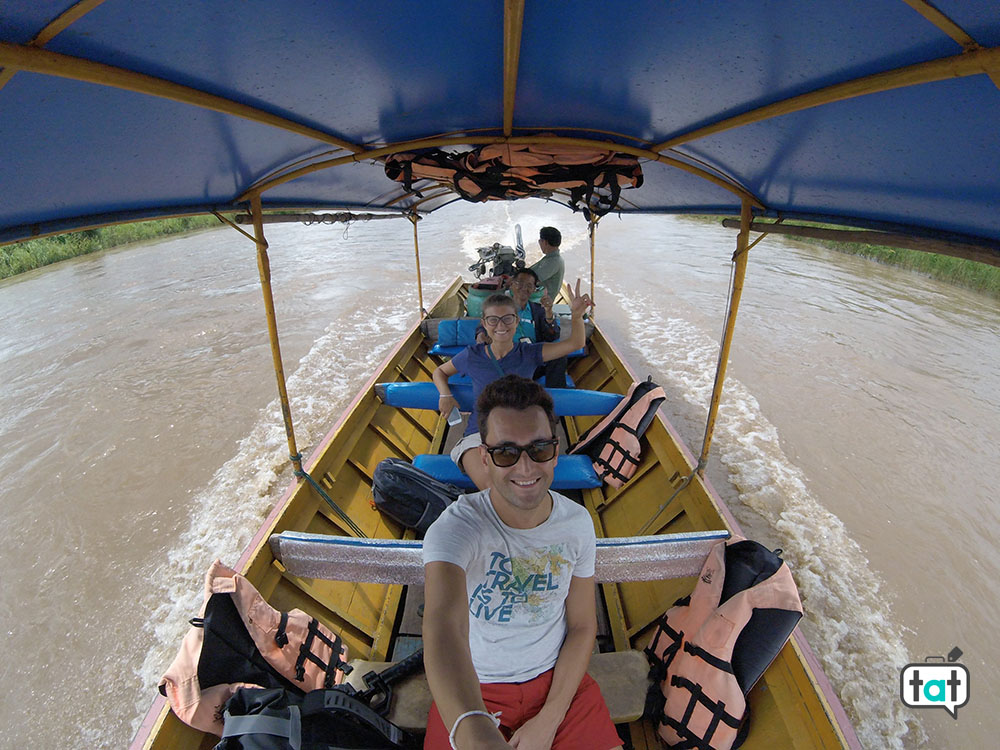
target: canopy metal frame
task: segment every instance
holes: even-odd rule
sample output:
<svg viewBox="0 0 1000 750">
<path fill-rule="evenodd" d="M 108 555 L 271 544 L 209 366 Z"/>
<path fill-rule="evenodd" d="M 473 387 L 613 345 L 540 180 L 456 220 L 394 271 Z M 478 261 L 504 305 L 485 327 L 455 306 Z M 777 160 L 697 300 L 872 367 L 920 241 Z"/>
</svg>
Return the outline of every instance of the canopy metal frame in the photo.
<svg viewBox="0 0 1000 750">
<path fill-rule="evenodd" d="M 777 212 L 732 176 L 718 174 L 713 168 L 697 164 L 695 159 L 669 150 L 725 131 L 796 112 L 867 95 L 936 81 L 985 74 L 1000 88 L 1000 47 L 983 47 L 970 34 L 926 0 L 905 0 L 915 11 L 961 46 L 960 53 L 849 80 L 771 103 L 734 116 L 723 118 L 652 145 L 641 146 L 598 139 L 602 131 L 585 131 L 586 135 L 562 136 L 544 134 L 560 128 L 540 126 L 534 134 L 516 134 L 523 129 L 513 126 L 525 11 L 525 0 L 504 0 L 503 35 L 503 91 L 501 135 L 460 134 L 436 135 L 381 145 L 355 143 L 319 128 L 195 88 L 120 67 L 46 50 L 45 45 L 102 4 L 101 0 L 82 0 L 51 22 L 27 44 L 0 43 L 0 88 L 20 71 L 74 79 L 177 101 L 291 132 L 334 147 L 333 158 L 317 160 L 317 155 L 280 169 L 265 179 L 241 188 L 229 208 L 237 207 L 277 187 L 322 170 L 356 162 L 379 160 L 389 155 L 417 149 L 471 146 L 495 143 L 570 145 L 619 151 L 685 171 L 750 202 L 756 214 L 776 216 Z M 981 237 L 965 236 L 944 240 L 956 246 L 947 253 L 1000 266 L 1000 246 Z M 63 232 L 68 224 L 91 227 L 147 217 L 84 217 L 62 222 Z M 898 227 L 895 234 L 927 237 L 926 229 Z M 835 216 L 830 221 L 847 226 L 862 225 L 850 217 Z M 921 242 L 909 247 L 941 253 L 933 243 Z M 438 210 L 439 204 L 425 210 L 427 197 L 410 211 Z M 636 143 L 644 142 L 632 134 L 615 134 Z M 398 199 L 412 198 L 414 194 L 403 191 Z M 443 198 L 448 186 L 433 198 Z M 33 236 L 49 233 L 39 228 Z"/>
</svg>

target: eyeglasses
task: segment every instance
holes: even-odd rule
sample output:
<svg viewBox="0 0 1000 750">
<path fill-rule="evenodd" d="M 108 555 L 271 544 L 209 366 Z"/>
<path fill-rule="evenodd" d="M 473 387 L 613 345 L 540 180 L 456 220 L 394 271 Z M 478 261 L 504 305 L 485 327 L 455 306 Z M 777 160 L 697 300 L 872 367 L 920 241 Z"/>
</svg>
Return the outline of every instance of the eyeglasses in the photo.
<svg viewBox="0 0 1000 750">
<path fill-rule="evenodd" d="M 536 285 L 534 281 L 530 279 L 526 281 L 515 281 L 511 282 L 510 286 L 513 287 L 523 288 L 533 290 Z"/>
<path fill-rule="evenodd" d="M 525 452 L 532 461 L 538 463 L 543 463 L 553 460 L 557 454 L 558 438 L 554 438 L 546 440 L 537 440 L 526 446 L 522 446 L 514 444 L 506 444 L 498 446 L 484 446 L 491 457 L 493 462 L 497 467 L 504 468 L 515 465 L 519 460 L 522 452 Z"/>
<path fill-rule="evenodd" d="M 504 324 L 509 326 L 514 323 L 517 318 L 516 314 L 511 313 L 500 316 L 485 316 L 483 319 L 486 324 L 491 326 L 495 326 L 502 322 Z"/>
</svg>

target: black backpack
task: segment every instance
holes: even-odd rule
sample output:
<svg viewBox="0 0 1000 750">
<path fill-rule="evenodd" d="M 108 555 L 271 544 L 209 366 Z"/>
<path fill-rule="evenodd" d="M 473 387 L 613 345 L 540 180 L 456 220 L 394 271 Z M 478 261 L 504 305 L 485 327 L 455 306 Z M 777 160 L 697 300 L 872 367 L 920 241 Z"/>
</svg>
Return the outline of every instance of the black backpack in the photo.
<svg viewBox="0 0 1000 750">
<path fill-rule="evenodd" d="M 401 459 L 387 458 L 378 463 L 373 476 L 373 493 L 375 505 L 378 509 L 404 526 L 416 530 L 421 538 L 432 523 L 464 490 L 456 486 L 442 482 Z"/>
<path fill-rule="evenodd" d="M 224 732 L 222 741 L 215 746 L 215 750 L 348 750 L 373 748 L 399 750 L 416 747 L 413 738 L 370 708 L 362 701 L 341 689 L 316 690 L 303 694 L 282 689 L 239 688 L 226 704 L 224 715 Z"/>
</svg>

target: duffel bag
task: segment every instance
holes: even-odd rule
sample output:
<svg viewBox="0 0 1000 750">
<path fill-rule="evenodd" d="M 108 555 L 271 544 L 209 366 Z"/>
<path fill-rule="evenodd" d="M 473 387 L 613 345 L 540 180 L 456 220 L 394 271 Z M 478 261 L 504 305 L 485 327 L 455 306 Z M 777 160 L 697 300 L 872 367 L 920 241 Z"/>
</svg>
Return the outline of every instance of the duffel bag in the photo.
<svg viewBox="0 0 1000 750">
<path fill-rule="evenodd" d="M 373 493 L 375 505 L 378 509 L 404 526 L 416 530 L 421 537 L 448 505 L 455 501 L 462 492 L 460 487 L 442 482 L 401 459 L 387 458 L 378 463 L 373 476 Z"/>
</svg>

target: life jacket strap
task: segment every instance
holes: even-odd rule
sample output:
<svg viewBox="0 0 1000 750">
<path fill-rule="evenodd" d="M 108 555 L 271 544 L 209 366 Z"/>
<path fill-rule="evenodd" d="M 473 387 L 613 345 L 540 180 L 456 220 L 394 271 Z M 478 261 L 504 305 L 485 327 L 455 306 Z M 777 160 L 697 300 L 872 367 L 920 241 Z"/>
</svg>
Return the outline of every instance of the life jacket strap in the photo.
<svg viewBox="0 0 1000 750">
<path fill-rule="evenodd" d="M 630 451 L 613 437 L 609 437 L 605 445 L 610 446 L 611 451 L 607 458 L 600 456 L 593 461 L 596 473 L 603 479 L 610 475 L 623 483 L 632 477 L 640 462 Z M 621 428 L 634 434 L 636 433 L 623 425 Z"/>
<path fill-rule="evenodd" d="M 687 690 L 692 694 L 682 717 L 679 721 L 668 716 L 663 716 L 662 723 L 675 731 L 685 741 L 673 745 L 674 750 L 714 750 L 711 740 L 721 722 L 735 730 L 739 729 L 742 722 L 742 716 L 738 717 L 727 712 L 725 703 L 713 700 L 704 694 L 700 685 L 693 682 L 682 676 L 672 675 L 670 685 Z M 699 704 L 705 707 L 712 715 L 704 735 L 700 737 L 693 732 L 689 726 L 694 710 Z"/>
<path fill-rule="evenodd" d="M 259 714 L 235 716 L 230 714 L 228 708 L 224 713 L 224 726 L 223 739 L 247 735 L 260 734 L 282 737 L 288 740 L 289 747 L 293 750 L 298 750 L 302 747 L 301 734 L 301 719 L 299 705 L 288 705 L 288 718 Z"/>
<path fill-rule="evenodd" d="M 662 680 L 679 649 L 684 637 L 684 632 L 672 628 L 664 615 L 657 619 L 654 634 L 649 646 L 645 647 L 644 652 L 656 671 L 660 674 L 658 682 Z M 659 656 L 656 652 L 661 635 L 668 637 L 670 642 Z"/>
<path fill-rule="evenodd" d="M 307 636 L 300 649 L 297 661 L 295 665 L 296 679 L 303 682 L 305 678 L 305 662 L 308 660 L 324 670 L 324 688 L 331 688 L 335 683 L 335 677 L 338 666 L 343 666 L 340 656 L 342 649 L 342 642 L 339 636 L 335 636 L 332 642 L 319 628 L 317 618 L 312 618 L 309 623 Z M 330 662 L 323 662 L 311 649 L 314 639 L 318 639 L 330 647 L 332 652 Z"/>
<path fill-rule="evenodd" d="M 288 612 L 281 612 L 279 626 L 275 635 L 275 643 L 281 648 L 288 644 L 289 640 L 286 630 L 288 621 Z"/>
<path fill-rule="evenodd" d="M 716 656 L 704 649 L 689 642 L 684 642 L 683 647 L 684 651 L 696 657 L 701 659 L 713 667 L 730 674 L 734 674 L 734 670 L 729 662 Z"/>
</svg>

